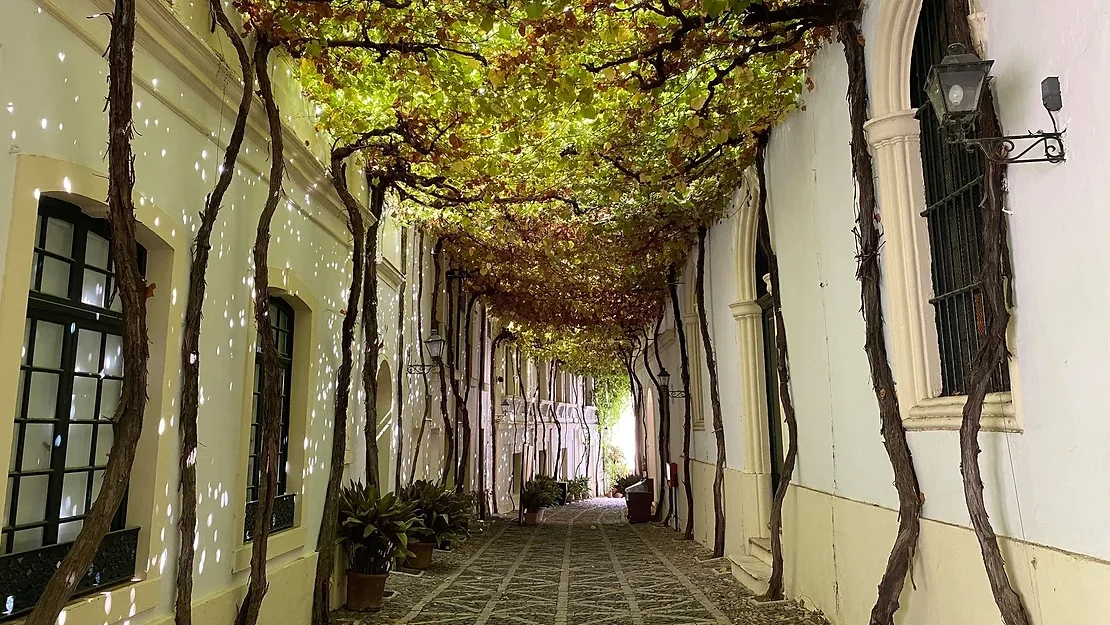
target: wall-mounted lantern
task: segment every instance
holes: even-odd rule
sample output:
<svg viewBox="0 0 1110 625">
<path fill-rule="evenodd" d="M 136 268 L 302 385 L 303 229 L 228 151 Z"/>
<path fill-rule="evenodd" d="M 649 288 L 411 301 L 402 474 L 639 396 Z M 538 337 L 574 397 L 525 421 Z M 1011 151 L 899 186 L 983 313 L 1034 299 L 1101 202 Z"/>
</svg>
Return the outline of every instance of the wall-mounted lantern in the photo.
<svg viewBox="0 0 1110 625">
<path fill-rule="evenodd" d="M 681 390 L 669 390 L 670 379 L 670 375 L 665 368 L 660 371 L 658 376 L 663 393 L 667 394 L 670 398 L 685 398 L 687 395 L 685 391 Z"/>
<path fill-rule="evenodd" d="M 439 334 L 437 329 L 433 329 L 430 336 L 424 342 L 428 353 L 434 362 L 431 364 L 411 364 L 407 366 L 407 372 L 411 375 L 421 375 L 431 372 L 438 371 L 441 361 L 446 341 Z"/>
<path fill-rule="evenodd" d="M 957 43 L 949 46 L 948 53 L 940 63 L 931 68 L 925 87 L 925 92 L 950 143 L 961 144 L 970 149 L 979 149 L 989 161 L 1006 164 L 1038 162 L 1059 163 L 1065 161 L 1065 151 L 1060 130 L 1053 114 L 1062 109 L 1062 100 L 1058 76 L 1046 78 L 1041 84 L 1042 102 L 1048 112 L 1053 128 L 1052 132 L 1039 131 L 1027 134 L 996 137 L 974 137 L 973 128 L 979 112 L 984 92 L 988 89 L 993 60 L 981 60 L 975 53 L 968 53 L 963 45 Z M 1039 146 L 1043 149 L 1043 154 L 1028 155 Z M 1019 150 L 1018 142 L 1023 144 Z"/>
</svg>

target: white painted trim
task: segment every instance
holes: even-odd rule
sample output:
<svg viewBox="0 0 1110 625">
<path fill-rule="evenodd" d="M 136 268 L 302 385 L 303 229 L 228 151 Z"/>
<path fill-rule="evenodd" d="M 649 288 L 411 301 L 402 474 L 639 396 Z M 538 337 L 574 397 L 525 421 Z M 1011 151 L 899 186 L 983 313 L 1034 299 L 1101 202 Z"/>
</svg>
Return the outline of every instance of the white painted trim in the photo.
<svg viewBox="0 0 1110 625">
<path fill-rule="evenodd" d="M 874 44 L 867 46 L 871 55 L 873 116 L 864 127 L 876 161 L 878 194 L 884 238 L 882 255 L 893 365 L 898 384 L 903 421 L 909 430 L 958 430 L 965 397 L 940 397 L 941 381 L 938 341 L 933 309 L 928 300 L 932 297 L 931 266 L 926 219 L 920 215 L 926 205 L 920 151 L 920 125 L 909 102 L 910 65 L 921 0 L 887 0 L 880 5 Z M 1023 428 L 1015 397 L 1019 385 L 1016 359 L 1010 359 L 1011 393 L 990 394 L 985 402 L 982 423 L 986 430 L 1020 432 Z M 1011 318 L 1009 345 L 1014 352 L 1014 323 Z"/>
<path fill-rule="evenodd" d="M 137 4 L 137 22 L 136 43 L 143 51 L 190 87 L 193 93 L 226 116 L 233 117 L 238 104 L 226 101 L 220 84 L 225 82 L 240 83 L 240 74 L 226 63 L 219 54 L 186 28 L 174 14 L 169 4 L 158 0 L 140 0 Z M 317 192 L 316 201 L 327 209 L 323 212 L 313 211 L 291 197 L 287 198 L 309 219 L 343 245 L 349 246 L 345 211 L 328 178 L 325 166 L 290 126 L 283 124 L 287 179 L 302 189 Z M 168 108 L 198 132 L 223 149 L 226 145 L 226 137 L 213 136 L 211 128 L 167 94 L 152 86 L 154 77 L 143 75 L 142 68 L 136 67 L 134 79 L 135 85 Z M 99 54 L 105 49 L 108 42 L 84 21 L 75 19 L 54 0 L 33 0 L 46 12 Z M 256 145 L 269 145 L 269 129 L 261 101 L 256 96 L 247 125 L 247 140 Z M 266 180 L 269 173 L 265 154 L 240 154 L 237 164 Z M 96 7 L 109 12 L 112 7 L 112 0 L 93 0 Z"/>
</svg>

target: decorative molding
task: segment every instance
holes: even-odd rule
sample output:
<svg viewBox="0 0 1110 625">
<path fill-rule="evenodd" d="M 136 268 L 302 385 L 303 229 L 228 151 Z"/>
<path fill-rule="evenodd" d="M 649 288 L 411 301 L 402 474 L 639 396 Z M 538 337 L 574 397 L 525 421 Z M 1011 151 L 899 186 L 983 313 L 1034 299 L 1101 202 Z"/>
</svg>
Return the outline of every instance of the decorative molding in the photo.
<svg viewBox="0 0 1110 625">
<path fill-rule="evenodd" d="M 226 63 L 222 57 L 181 23 L 166 3 L 155 0 L 140 0 L 137 4 L 137 23 L 136 42 L 147 55 L 167 69 L 169 73 L 186 83 L 193 93 L 226 118 L 234 118 L 238 103 L 227 102 L 218 84 L 225 81 L 241 84 L 241 76 Z M 293 129 L 283 122 L 282 127 L 284 139 L 288 179 L 302 189 L 317 192 L 317 202 L 325 207 L 327 219 L 291 198 L 287 198 L 304 216 L 345 246 L 349 246 L 345 212 L 327 177 L 326 168 Z M 226 148 L 226 138 L 214 136 L 212 129 L 164 92 L 154 87 L 153 77 L 145 75 L 141 67 L 136 67 L 133 80 L 137 86 L 172 111 L 182 120 L 221 149 Z M 99 54 L 107 47 L 107 41 L 89 29 L 86 24 L 74 19 L 53 0 L 33 0 L 45 11 Z M 253 144 L 266 146 L 270 143 L 268 125 L 261 101 L 256 96 L 247 125 L 247 140 Z M 237 163 L 266 181 L 269 167 L 256 161 L 263 155 L 241 154 Z M 111 12 L 112 0 L 92 0 L 98 9 Z M 370 218 L 368 211 L 363 207 L 364 213 Z"/>
<path fill-rule="evenodd" d="M 389 287 L 395 291 L 399 291 L 405 279 L 405 274 L 394 265 L 392 261 L 383 255 L 378 259 L 377 263 L 379 275 Z"/>
<path fill-rule="evenodd" d="M 910 65 L 921 0 L 887 0 L 880 5 L 871 57 L 874 116 L 865 124 L 865 133 L 875 155 L 879 203 L 884 231 L 883 263 L 892 363 L 899 390 L 903 421 L 908 430 L 958 430 L 965 397 L 937 397 L 941 387 L 940 359 L 934 311 L 928 300 L 933 296 L 927 223 L 922 214 L 926 203 L 920 151 L 920 125 L 909 99 Z M 1019 412 L 1012 392 L 992 395 L 985 404 L 982 422 L 984 430 L 1022 432 Z M 1017 362 L 1009 361 L 1013 392 L 1018 389 Z M 1014 323 L 1012 319 L 1009 334 L 1011 350 L 1014 346 Z"/>
</svg>

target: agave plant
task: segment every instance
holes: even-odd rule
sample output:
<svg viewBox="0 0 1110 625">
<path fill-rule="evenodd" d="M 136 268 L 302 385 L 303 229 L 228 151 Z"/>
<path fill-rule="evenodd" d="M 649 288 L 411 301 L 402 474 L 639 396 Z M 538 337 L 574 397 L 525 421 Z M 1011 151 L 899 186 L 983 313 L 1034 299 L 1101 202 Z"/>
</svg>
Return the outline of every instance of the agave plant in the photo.
<svg viewBox="0 0 1110 625">
<path fill-rule="evenodd" d="M 558 499 L 559 493 L 557 484 L 553 478 L 540 475 L 527 482 L 521 490 L 521 507 L 528 512 L 536 512 L 542 508 L 555 506 Z"/>
<path fill-rule="evenodd" d="M 400 499 L 414 506 L 414 511 L 421 521 L 420 525 L 409 532 L 409 538 L 420 541 L 433 540 L 439 548 L 444 548 L 455 539 L 468 534 L 468 525 L 473 515 L 474 499 L 470 494 L 456 493 L 444 486 L 424 480 L 419 480 L 399 491 Z"/>
<path fill-rule="evenodd" d="M 404 501 L 391 492 L 380 496 L 377 490 L 359 481 L 343 488 L 340 498 L 338 538 L 344 546 L 348 555 L 349 569 L 362 574 L 384 574 L 390 572 L 394 560 L 411 555 L 408 546 L 409 533 L 422 524 L 413 503 Z"/>
</svg>

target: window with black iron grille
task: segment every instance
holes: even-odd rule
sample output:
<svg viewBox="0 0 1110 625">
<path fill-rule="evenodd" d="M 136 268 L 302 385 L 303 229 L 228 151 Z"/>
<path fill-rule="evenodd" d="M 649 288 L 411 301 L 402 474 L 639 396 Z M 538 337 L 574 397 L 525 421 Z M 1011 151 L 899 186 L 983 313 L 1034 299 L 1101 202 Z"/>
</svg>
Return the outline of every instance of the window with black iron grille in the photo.
<svg viewBox="0 0 1110 625">
<path fill-rule="evenodd" d="M 78 207 L 44 196 L 39 206 L 14 423 L 13 444 L 7 482 L 8 507 L 2 523 L 3 554 L 20 553 L 74 540 L 90 507 L 98 495 L 112 444 L 115 412 L 118 407 L 124 373 L 121 308 L 114 289 L 113 262 L 107 221 L 85 216 Z M 126 502 L 122 504 L 111 526 L 112 531 L 124 529 Z M 145 252 L 139 247 L 140 264 L 145 264 Z"/>
<path fill-rule="evenodd" d="M 275 531 L 293 527 L 294 495 L 287 492 L 287 479 L 289 451 L 290 397 L 293 369 L 294 324 L 295 314 L 293 308 L 281 298 L 271 297 L 269 311 L 281 372 L 281 435 L 279 447 L 277 486 L 271 530 Z M 254 527 L 254 516 L 258 505 L 259 487 L 262 474 L 262 459 L 261 420 L 262 400 L 264 389 L 263 370 L 260 339 L 256 349 L 250 432 L 250 449 L 248 457 L 248 474 L 250 478 L 247 489 L 245 540 L 250 540 Z"/>
<path fill-rule="evenodd" d="M 928 223 L 934 297 L 930 301 L 934 308 L 939 347 L 942 378 L 942 396 L 966 394 L 966 379 L 985 332 L 984 306 L 979 278 L 982 244 L 982 226 L 981 207 L 984 195 L 985 162 L 981 154 L 947 142 L 935 113 L 928 104 L 924 88 L 931 67 L 942 60 L 952 39 L 950 27 L 954 20 L 967 18 L 948 15 L 946 0 L 924 0 L 916 32 L 911 69 L 911 98 L 921 121 L 921 152 L 927 207 L 922 214 Z M 1010 386 L 1008 367 L 1003 363 L 991 381 L 990 391 L 1007 391 Z"/>
</svg>

